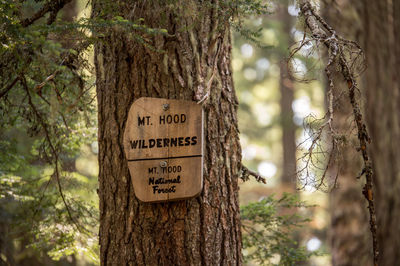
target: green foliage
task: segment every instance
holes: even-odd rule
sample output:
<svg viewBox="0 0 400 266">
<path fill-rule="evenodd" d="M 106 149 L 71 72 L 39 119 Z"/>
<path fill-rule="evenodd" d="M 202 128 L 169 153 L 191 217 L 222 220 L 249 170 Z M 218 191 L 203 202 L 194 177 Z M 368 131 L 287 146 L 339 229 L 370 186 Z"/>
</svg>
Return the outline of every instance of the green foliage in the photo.
<svg viewBox="0 0 400 266">
<path fill-rule="evenodd" d="M 0 115 L 0 150 L 0 228 L 1 261 L 5 260 L 9 263 L 17 258 L 10 257 L 5 250 L 15 250 L 23 255 L 18 255 L 18 260 L 25 259 L 29 256 L 38 257 L 45 253 L 54 260 L 76 253 L 86 253 L 96 260 L 93 250 L 97 250 L 97 241 L 90 240 L 96 238 L 98 219 L 97 196 L 95 192 L 97 181 L 94 176 L 85 177 L 86 183 L 74 168 L 75 160 L 81 153 L 81 148 L 95 141 L 96 131 L 96 110 L 91 69 L 85 49 L 95 40 L 86 31 L 94 25 L 86 19 L 81 19 L 76 22 L 67 22 L 57 18 L 51 21 L 51 11 L 56 13 L 60 10 L 51 10 L 30 24 L 26 22 L 45 6 L 49 1 L 9 1 L 0 1 Z"/>
<path fill-rule="evenodd" d="M 265 198 L 258 202 L 251 203 L 241 208 L 241 215 L 243 234 L 243 244 L 245 261 L 253 261 L 261 265 L 296 265 L 296 263 L 307 260 L 310 257 L 318 254 L 315 252 L 309 252 L 304 247 L 300 247 L 297 242 L 293 239 L 295 230 L 297 230 L 310 220 L 303 217 L 295 212 L 300 208 L 306 208 L 311 207 L 300 201 L 296 195 L 290 194 L 284 194 L 280 199 L 276 199 L 272 196 Z M 291 213 L 289 214 L 280 214 L 282 213 Z"/>
<path fill-rule="evenodd" d="M 270 46 L 264 44 L 260 39 L 262 35 L 262 27 L 254 27 L 254 25 L 250 25 L 244 22 L 247 18 L 253 20 L 260 16 L 272 13 L 273 6 L 272 1 L 256 0 L 237 0 L 235 1 L 224 1 L 230 8 L 228 9 L 232 12 L 228 12 L 229 18 L 232 28 L 236 31 L 246 40 L 252 43 L 261 48 L 266 48 Z"/>
<path fill-rule="evenodd" d="M 57 181 L 53 173 L 52 166 L 35 156 L 33 146 L 35 141 L 24 135 L 18 130 L 14 128 L 13 130 L 3 133 L 1 137 L 0 147 L 3 152 L 0 155 L 0 227 L 4 230 L 0 237 L 3 249 L 11 249 L 15 243 L 20 243 L 16 246 L 26 245 L 20 251 L 30 249 L 38 254 L 45 252 L 54 260 L 76 253 L 88 252 L 93 253 L 92 249 L 97 249 L 95 243 L 87 244 L 88 240 L 96 235 L 98 219 L 97 198 L 94 192 L 96 185 L 96 179 L 92 177 L 84 180 L 75 173 L 68 171 L 62 173 L 61 185 L 69 208 L 74 218 L 74 223 L 71 222 L 66 206 L 61 200 Z M 79 230 L 76 225 L 87 228 L 87 231 Z M 25 259 L 27 253 L 23 251 L 24 256 L 17 256 L 21 259 Z M 24 144 L 19 141 L 26 141 Z"/>
</svg>

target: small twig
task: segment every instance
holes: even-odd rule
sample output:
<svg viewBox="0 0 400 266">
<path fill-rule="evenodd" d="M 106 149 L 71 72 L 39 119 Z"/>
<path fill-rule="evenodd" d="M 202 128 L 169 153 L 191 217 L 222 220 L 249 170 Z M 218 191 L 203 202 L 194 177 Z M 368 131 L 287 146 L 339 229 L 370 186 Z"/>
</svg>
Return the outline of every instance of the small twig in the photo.
<svg viewBox="0 0 400 266">
<path fill-rule="evenodd" d="M 66 109 L 68 112 L 74 109 L 75 109 L 76 105 L 78 105 L 79 102 L 81 98 L 93 88 L 94 84 L 91 86 L 87 86 L 89 87 L 85 90 L 82 90 L 79 95 L 78 95 L 73 103 L 66 107 L 68 108 Z M 86 104 L 91 104 L 89 103 L 93 101 L 91 101 L 88 103 Z M 97 96 L 92 97 L 94 98 Z"/>
<path fill-rule="evenodd" d="M 47 83 L 48 82 L 54 79 L 56 75 L 58 72 L 58 70 L 56 70 L 53 74 L 49 75 L 44 81 L 38 84 L 34 87 L 34 89 L 38 94 L 40 91 Z"/>
<path fill-rule="evenodd" d="M 241 168 L 242 172 L 241 180 L 242 179 L 244 181 L 248 181 L 250 179 L 249 176 L 253 176 L 256 180 L 258 182 L 266 184 L 266 179 L 260 175 L 260 174 L 256 172 L 251 170 L 242 164 Z"/>
</svg>

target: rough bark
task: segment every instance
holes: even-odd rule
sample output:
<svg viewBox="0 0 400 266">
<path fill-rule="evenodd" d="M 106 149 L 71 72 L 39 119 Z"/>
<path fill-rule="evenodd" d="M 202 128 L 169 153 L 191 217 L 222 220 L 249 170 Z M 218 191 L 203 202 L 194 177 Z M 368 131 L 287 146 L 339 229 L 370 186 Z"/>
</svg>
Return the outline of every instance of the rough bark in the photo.
<svg viewBox="0 0 400 266">
<path fill-rule="evenodd" d="M 241 265 L 241 240 L 238 198 L 238 175 L 241 157 L 236 114 L 237 104 L 230 68 L 231 40 L 228 26 L 222 19 L 223 10 L 213 5 L 199 1 L 176 1 L 173 5 L 166 1 L 119 1 L 113 4 L 120 16 L 130 20 L 144 19 L 144 23 L 151 28 L 166 28 L 171 36 L 145 36 L 157 51 L 136 41 L 133 36 L 115 27 L 105 33 L 104 41 L 95 45 L 95 58 L 99 115 L 99 154 L 100 240 L 102 265 Z M 204 187 L 200 196 L 192 199 L 166 203 L 143 203 L 137 200 L 133 191 L 122 144 L 123 133 L 129 108 L 134 100 L 145 96 L 188 100 L 199 99 L 209 91 L 209 97 L 204 101 L 205 127 Z M 95 0 L 93 4 L 93 16 L 98 18 L 106 7 L 105 1 Z"/>
</svg>

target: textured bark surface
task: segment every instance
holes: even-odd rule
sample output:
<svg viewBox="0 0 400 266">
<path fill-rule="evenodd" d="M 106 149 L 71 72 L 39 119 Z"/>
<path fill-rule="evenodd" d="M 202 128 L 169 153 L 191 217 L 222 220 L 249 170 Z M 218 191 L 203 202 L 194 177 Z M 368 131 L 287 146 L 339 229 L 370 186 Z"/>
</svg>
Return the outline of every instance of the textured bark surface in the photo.
<svg viewBox="0 0 400 266">
<path fill-rule="evenodd" d="M 142 18 L 147 26 L 155 28 L 165 28 L 172 36 L 147 36 L 146 38 L 158 51 L 137 42 L 132 34 L 128 34 L 115 27 L 104 33 L 104 42 L 96 44 L 95 57 L 99 114 L 99 158 L 100 172 L 99 177 L 101 265 L 241 265 L 241 240 L 238 198 L 238 174 L 241 157 L 236 114 L 237 102 L 232 81 L 230 63 L 231 46 L 228 26 L 221 19 L 221 11 L 216 10 L 211 4 L 194 1 L 177 1 L 172 3 L 161 1 L 119 1 L 113 4 L 120 16 L 130 20 Z M 204 188 L 199 197 L 177 202 L 151 204 L 139 202 L 134 195 L 122 144 L 123 133 L 129 108 L 134 100 L 145 96 L 189 100 L 198 99 L 207 92 L 210 87 L 209 97 L 203 104 L 205 113 Z M 99 17 L 106 8 L 104 1 L 94 0 L 93 5 L 93 17 Z"/>
</svg>

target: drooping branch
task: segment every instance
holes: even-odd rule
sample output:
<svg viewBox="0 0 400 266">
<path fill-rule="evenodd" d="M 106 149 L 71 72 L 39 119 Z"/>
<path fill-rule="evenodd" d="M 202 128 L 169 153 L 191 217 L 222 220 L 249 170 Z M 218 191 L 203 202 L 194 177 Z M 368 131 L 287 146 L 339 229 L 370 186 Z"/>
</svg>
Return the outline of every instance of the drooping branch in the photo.
<svg viewBox="0 0 400 266">
<path fill-rule="evenodd" d="M 359 144 L 358 150 L 361 154 L 364 166 L 362 172 L 365 176 L 366 182 L 362 192 L 368 203 L 369 214 L 370 218 L 370 230 L 372 235 L 373 245 L 373 251 L 374 265 L 378 265 L 378 259 L 379 253 L 377 237 L 377 229 L 376 218 L 373 194 L 373 172 L 371 162 L 368 155 L 368 149 L 370 141 L 362 114 L 360 108 L 359 100 L 356 95 L 356 91 L 358 91 L 356 79 L 357 73 L 355 70 L 358 58 L 363 58 L 363 54 L 362 50 L 358 44 L 352 41 L 348 41 L 336 34 L 333 28 L 328 25 L 323 18 L 318 15 L 308 0 L 299 0 L 300 9 L 305 21 L 306 29 L 311 32 L 310 38 L 318 43 L 322 43 L 328 50 L 329 55 L 328 62 L 325 69 L 329 85 L 328 92 L 328 114 L 326 123 L 323 126 L 328 123 L 332 133 L 333 131 L 331 124 L 333 117 L 333 110 L 332 106 L 333 100 L 332 92 L 335 88 L 335 84 L 333 80 L 331 70 L 332 66 L 338 66 L 338 72 L 343 77 L 347 84 L 348 94 L 349 100 L 352 107 L 354 122 L 357 128 L 357 136 Z"/>
<path fill-rule="evenodd" d="M 56 148 L 51 139 L 51 134 L 49 131 L 48 126 L 34 103 L 33 102 L 32 97 L 27 86 L 26 81 L 23 76 L 22 80 L 23 87 L 28 97 L 28 102 L 40 124 L 44 132 L 45 139 L 49 146 L 52 158 L 49 157 L 50 162 L 54 164 L 54 171 L 51 177 L 56 179 L 58 190 L 69 217 L 70 221 L 75 225 L 79 232 L 84 233 L 88 233 L 88 230 L 81 225 L 79 223 L 73 216 L 69 204 L 68 204 L 64 193 L 62 187 L 61 180 L 60 165 L 59 154 Z M 47 184 L 46 187 L 47 189 Z"/>
</svg>

